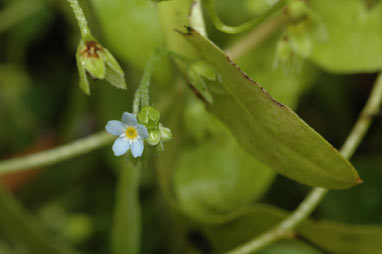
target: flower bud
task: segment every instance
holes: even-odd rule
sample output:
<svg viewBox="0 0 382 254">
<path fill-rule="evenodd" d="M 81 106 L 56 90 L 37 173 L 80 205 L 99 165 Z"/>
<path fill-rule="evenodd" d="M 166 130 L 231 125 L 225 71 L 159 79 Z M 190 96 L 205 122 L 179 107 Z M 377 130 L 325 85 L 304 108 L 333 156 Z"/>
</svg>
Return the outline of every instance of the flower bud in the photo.
<svg viewBox="0 0 382 254">
<path fill-rule="evenodd" d="M 303 16 L 307 15 L 307 7 L 305 1 L 301 0 L 297 1 L 293 1 L 288 5 L 287 9 L 291 19 L 294 20 L 298 20 L 302 18 Z"/>
<path fill-rule="evenodd" d="M 161 141 L 166 142 L 171 141 L 172 139 L 172 133 L 170 129 L 162 126 L 160 126 L 159 129 L 161 136 Z"/>
<path fill-rule="evenodd" d="M 150 130 L 149 132 L 149 136 L 146 140 L 148 144 L 153 146 L 158 145 L 161 140 L 161 132 L 157 129 L 153 129 L 155 130 Z"/>
<path fill-rule="evenodd" d="M 145 108 L 144 106 L 138 115 L 138 121 L 143 124 L 149 129 L 157 129 L 159 124 L 160 114 L 155 108 L 150 106 L 146 106 Z"/>
</svg>

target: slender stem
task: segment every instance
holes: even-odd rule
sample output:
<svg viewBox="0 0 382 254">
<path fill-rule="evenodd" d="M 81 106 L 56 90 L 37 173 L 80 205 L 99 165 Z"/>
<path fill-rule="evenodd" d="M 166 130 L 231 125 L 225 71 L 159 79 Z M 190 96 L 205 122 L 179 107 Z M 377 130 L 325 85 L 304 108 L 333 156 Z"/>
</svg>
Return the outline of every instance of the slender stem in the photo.
<svg viewBox="0 0 382 254">
<path fill-rule="evenodd" d="M 231 46 L 225 50 L 226 54 L 232 59 L 234 60 L 239 58 L 243 55 L 250 50 L 254 48 L 262 42 L 272 34 L 279 28 L 286 23 L 285 15 L 279 14 L 281 15 L 276 15 L 261 24 L 254 29 L 249 34 L 244 37 L 240 39 Z"/>
<path fill-rule="evenodd" d="M 71 7 L 77 20 L 81 33 L 81 37 L 85 37 L 90 34 L 90 30 L 88 26 L 86 18 L 80 5 L 79 4 L 78 0 L 67 0 Z"/>
<path fill-rule="evenodd" d="M 155 53 L 149 60 L 145 67 L 143 75 L 141 80 L 139 86 L 136 91 L 133 102 L 133 112 L 136 116 L 139 113 L 140 107 L 148 106 L 149 104 L 149 90 L 151 77 L 152 75 L 158 60 L 159 60 L 159 54 Z"/>
<path fill-rule="evenodd" d="M 228 252 L 228 254 L 239 254 L 254 253 L 262 248 L 286 235 L 309 216 L 313 210 L 317 207 L 328 191 L 327 189 L 319 187 L 315 187 L 308 195 L 305 199 L 294 212 L 279 224 L 258 237 L 257 237 L 242 245 Z M 368 100 L 357 121 L 340 151 L 343 156 L 348 159 L 351 157 L 362 139 L 365 135 L 371 123 L 373 115 L 380 109 L 382 101 L 382 73 L 380 73 L 372 90 Z"/>
<path fill-rule="evenodd" d="M 138 161 L 133 162 L 133 161 L 122 160 L 123 165 L 120 166 L 119 174 L 116 192 L 116 199 L 113 218 L 112 237 L 111 241 L 113 253 L 115 254 L 136 253 L 140 253 L 141 237 L 141 208 L 139 198 L 139 191 L 142 167 L 142 163 Z"/>
<path fill-rule="evenodd" d="M 246 31 L 256 26 L 262 22 L 274 13 L 279 10 L 286 4 L 286 0 L 280 0 L 268 9 L 252 20 L 241 25 L 237 26 L 230 26 L 226 25 L 222 22 L 218 16 L 216 9 L 215 2 L 215 0 L 204 0 L 207 10 L 211 19 L 211 20 L 217 29 L 223 32 L 231 34 L 241 33 Z"/>
<path fill-rule="evenodd" d="M 38 153 L 19 158 L 19 157 L 14 158 L 5 160 L 0 162 L 0 175 L 7 173 L 26 170 L 38 167 L 47 166 L 76 157 L 80 155 L 85 154 L 108 144 L 112 142 L 113 136 L 103 131 L 61 146 Z"/>
<path fill-rule="evenodd" d="M 359 118 L 357 122 L 354 126 L 351 132 L 341 149 L 342 153 L 345 157 L 350 157 L 355 151 L 369 127 L 372 121 L 373 116 L 377 114 L 380 109 L 382 101 L 382 74 L 379 74 L 377 78 L 376 84 L 374 86 L 370 96 L 365 106 L 361 112 Z"/>
</svg>

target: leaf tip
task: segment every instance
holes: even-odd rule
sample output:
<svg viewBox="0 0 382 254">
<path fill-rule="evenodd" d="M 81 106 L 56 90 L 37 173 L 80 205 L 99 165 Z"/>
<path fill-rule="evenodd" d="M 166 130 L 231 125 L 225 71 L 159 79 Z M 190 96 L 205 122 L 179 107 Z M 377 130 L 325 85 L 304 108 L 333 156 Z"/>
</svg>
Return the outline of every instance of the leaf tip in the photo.
<svg viewBox="0 0 382 254">
<path fill-rule="evenodd" d="M 355 182 L 355 185 L 358 185 L 363 183 L 364 181 L 359 177 L 358 177 Z"/>
</svg>

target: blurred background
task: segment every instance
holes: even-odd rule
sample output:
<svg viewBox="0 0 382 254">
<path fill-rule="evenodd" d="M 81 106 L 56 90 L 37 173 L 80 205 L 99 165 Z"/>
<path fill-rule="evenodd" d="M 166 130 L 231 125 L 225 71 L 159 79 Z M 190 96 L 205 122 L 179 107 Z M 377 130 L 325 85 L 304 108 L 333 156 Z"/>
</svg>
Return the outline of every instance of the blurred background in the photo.
<svg viewBox="0 0 382 254">
<path fill-rule="evenodd" d="M 85 96 L 78 86 L 78 74 L 75 59 L 75 51 L 80 38 L 79 30 L 69 5 L 64 0 L 0 0 L 0 160 L 42 151 L 89 135 L 103 129 L 108 120 L 119 119 L 122 112 L 131 110 L 133 94 L 140 80 L 144 66 L 156 47 L 163 46 L 165 42 L 160 24 L 160 12 L 153 2 L 142 0 L 96 0 L 80 1 L 94 35 L 117 59 L 125 72 L 128 92 L 115 89 L 103 81 L 91 81 L 92 96 Z M 155 72 L 151 86 L 151 102 L 161 113 L 161 120 L 174 131 L 174 140 L 159 154 L 147 147 L 139 192 L 142 215 L 142 241 L 140 253 L 210 253 L 230 247 L 247 239 L 251 235 L 238 239 L 228 238 L 226 247 L 217 245 L 199 223 L 216 214 L 224 215 L 251 204 L 266 203 L 290 211 L 302 201 L 311 188 L 285 178 L 266 169 L 253 174 L 252 165 L 257 163 L 239 147 L 223 125 L 206 111 L 170 59 L 163 59 Z M 82 253 L 111 253 L 110 241 L 121 160 L 112 155 L 111 144 L 91 153 L 48 167 L 1 175 L 0 214 L 0 253 L 44 253 L 43 242 L 53 238 L 64 250 L 68 245 Z M 277 99 L 295 109 L 298 115 L 338 149 L 344 141 L 368 97 L 378 70 L 382 69 L 380 62 L 357 58 L 359 53 L 345 49 L 359 65 L 344 67 L 343 63 L 322 57 L 327 49 L 320 49 L 320 41 L 312 37 L 293 49 L 298 61 L 283 57 L 278 48 L 283 37 L 294 28 L 282 26 L 256 47 L 235 59 L 241 68 L 262 85 Z M 314 213 L 312 218 L 331 220 L 351 224 L 382 224 L 382 114 L 378 115 L 351 161 L 365 183 L 347 190 L 331 191 Z M 237 1 L 221 0 L 216 2 L 219 14 L 225 22 L 235 25 L 248 20 L 267 6 L 268 1 Z M 362 12 L 360 19 L 368 19 L 366 15 L 374 15 L 371 26 L 382 27 L 381 1 L 340 1 L 345 7 L 336 10 L 345 14 Z M 205 14 L 209 38 L 223 49 L 234 47 L 247 34 L 229 35 L 217 31 Z M 285 253 L 330 253 L 302 240 L 298 243 L 279 243 L 261 253 L 280 253 L 278 247 L 283 246 Z M 331 23 L 327 23 L 325 8 L 309 0 L 320 17 L 320 23 L 331 36 Z M 343 37 L 356 41 L 371 34 L 358 34 L 348 23 Z M 170 193 L 186 212 L 182 213 L 174 209 L 166 197 Z M 362 52 L 382 59 L 382 52 L 365 45 L 370 52 Z M 381 28 L 375 37 L 366 39 L 382 42 Z M 236 225 L 232 231 L 249 230 Z M 313 47 L 305 56 L 305 47 Z M 261 185 L 254 184 L 252 179 L 258 179 Z"/>
</svg>

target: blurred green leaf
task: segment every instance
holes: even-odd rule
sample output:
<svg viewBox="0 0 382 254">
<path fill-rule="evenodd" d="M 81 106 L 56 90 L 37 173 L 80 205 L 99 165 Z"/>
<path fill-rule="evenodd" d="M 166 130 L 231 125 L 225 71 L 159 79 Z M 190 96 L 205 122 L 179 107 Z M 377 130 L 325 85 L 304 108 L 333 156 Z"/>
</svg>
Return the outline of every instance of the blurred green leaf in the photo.
<svg viewBox="0 0 382 254">
<path fill-rule="evenodd" d="M 366 226 L 341 224 L 327 221 L 322 221 L 318 222 L 311 220 L 306 220 L 300 226 L 296 228 L 295 239 L 302 241 L 317 247 L 330 253 L 375 254 L 379 254 L 382 247 L 382 243 L 380 240 L 382 236 L 382 226 Z M 239 218 L 232 220 L 224 224 L 211 226 L 205 226 L 202 230 L 214 247 L 214 252 L 219 253 L 224 252 L 257 236 L 266 230 L 275 225 L 285 218 L 289 213 L 276 207 L 265 205 L 256 205 L 249 210 Z"/>
<path fill-rule="evenodd" d="M 253 156 L 280 173 L 297 181 L 310 185 L 336 189 L 347 188 L 355 185 L 359 180 L 359 176 L 350 163 L 346 160 L 328 143 L 317 133 L 306 124 L 289 108 L 273 99 L 263 88 L 249 78 L 214 45 L 191 28 L 188 33 L 183 35 L 199 52 L 205 60 L 215 67 L 216 71 L 221 75 L 222 85 L 226 91 L 226 95 L 214 94 L 214 104 L 208 108 L 228 125 L 240 144 Z"/>
<path fill-rule="evenodd" d="M 194 108 L 191 113 L 186 113 L 186 117 L 190 119 L 187 122 L 192 124 L 188 128 L 193 128 L 193 123 L 202 122 L 205 134 L 196 133 L 197 137 L 201 135 L 205 136 L 197 143 L 190 144 L 179 152 L 178 159 L 178 163 L 174 170 L 174 191 L 182 211 L 192 217 L 202 221 L 215 221 L 229 213 L 247 206 L 251 202 L 261 197 L 272 182 L 275 173 L 267 167 L 256 160 L 242 149 L 237 143 L 229 131 L 218 119 L 206 112 L 201 103 L 202 102 L 195 102 L 188 106 Z"/>
<path fill-rule="evenodd" d="M 49 235 L 36 221 L 9 193 L 0 186 L 0 231 L 5 232 L 7 236 L 11 238 L 12 241 L 21 243 L 21 244 L 25 245 L 26 249 L 32 253 L 70 253 L 75 252 L 67 244 Z"/>
<path fill-rule="evenodd" d="M 323 68 L 333 72 L 345 73 L 364 72 L 375 72 L 382 69 L 382 59 L 381 55 L 382 49 L 382 24 L 381 20 L 382 6 L 381 0 L 372 5 L 368 5 L 365 0 L 340 0 L 336 1 L 328 0 L 317 0 L 308 2 L 320 18 L 326 28 L 328 35 L 328 40 L 324 42 L 315 42 L 310 59 Z"/>
<path fill-rule="evenodd" d="M 136 67 L 143 69 L 148 60 L 153 53 L 155 48 L 161 44 L 161 33 L 155 9 L 155 4 L 149 1 L 145 0 L 91 0 L 97 15 L 104 35 L 108 44 L 114 53 L 127 60 Z"/>
<path fill-rule="evenodd" d="M 139 198 L 139 189 L 140 177 L 142 168 L 139 163 L 135 166 L 132 161 L 122 160 L 119 164 L 120 168 L 119 175 L 119 179 L 116 194 L 115 210 L 114 212 L 112 238 L 112 245 L 113 253 L 119 254 L 132 253 L 139 253 L 141 234 L 141 214 Z"/>
<path fill-rule="evenodd" d="M 158 4 L 158 11 L 160 20 L 162 27 L 164 37 L 167 47 L 173 51 L 191 59 L 194 59 L 198 56 L 194 54 L 194 50 L 189 44 L 185 43 L 184 39 L 176 34 L 173 30 L 184 30 L 184 26 L 188 26 L 189 22 L 188 18 L 190 11 L 190 7 L 193 1 L 191 0 L 178 0 L 174 1 L 165 1 Z"/>
</svg>

